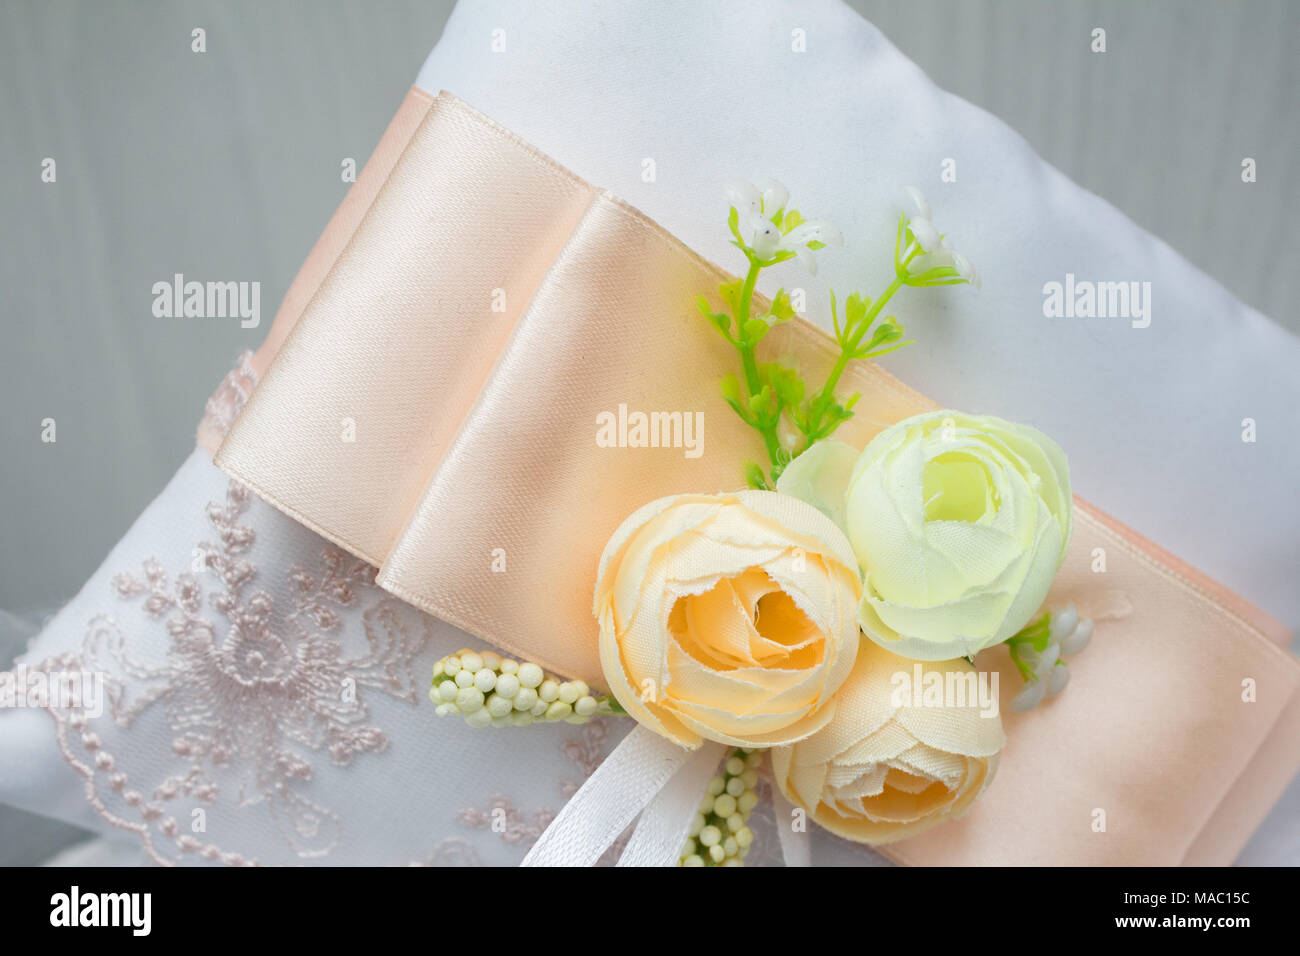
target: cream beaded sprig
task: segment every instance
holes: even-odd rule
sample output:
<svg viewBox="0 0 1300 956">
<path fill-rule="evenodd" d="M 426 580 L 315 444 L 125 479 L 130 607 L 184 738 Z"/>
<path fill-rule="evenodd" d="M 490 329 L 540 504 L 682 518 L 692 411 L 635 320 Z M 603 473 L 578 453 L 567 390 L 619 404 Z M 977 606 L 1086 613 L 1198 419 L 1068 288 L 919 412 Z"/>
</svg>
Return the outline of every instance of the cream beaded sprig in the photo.
<svg viewBox="0 0 1300 956">
<path fill-rule="evenodd" d="M 730 754 L 722 767 L 722 772 L 713 777 L 691 826 L 678 866 L 741 866 L 755 839 L 748 823 L 752 811 L 759 801 L 755 788 L 763 751 L 738 748 Z"/>
<path fill-rule="evenodd" d="M 536 722 L 584 723 L 601 714 L 622 714 L 622 709 L 611 696 L 594 694 L 582 680 L 566 681 L 547 673 L 537 663 L 516 661 L 489 651 L 477 652 L 463 648 L 459 653 L 442 658 L 435 664 L 429 698 L 436 706 L 437 716 L 462 716 L 469 726 L 526 726 Z"/>
</svg>

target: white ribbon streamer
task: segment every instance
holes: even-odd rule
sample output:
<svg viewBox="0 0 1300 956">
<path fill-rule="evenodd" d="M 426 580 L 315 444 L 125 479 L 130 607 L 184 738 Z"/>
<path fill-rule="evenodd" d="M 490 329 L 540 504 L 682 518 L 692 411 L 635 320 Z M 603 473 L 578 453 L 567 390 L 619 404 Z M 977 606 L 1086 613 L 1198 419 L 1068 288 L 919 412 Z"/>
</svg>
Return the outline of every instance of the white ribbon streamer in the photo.
<svg viewBox="0 0 1300 956">
<path fill-rule="evenodd" d="M 804 812 L 804 829 L 796 831 L 793 825 L 795 808 L 775 784 L 771 788 L 775 821 L 778 838 L 786 867 L 811 867 L 811 840 L 807 830 L 808 820 Z"/>
<path fill-rule="evenodd" d="M 520 866 L 592 866 L 691 756 L 691 752 L 638 724 L 578 790 L 544 832 L 523 860 Z"/>
<path fill-rule="evenodd" d="M 691 823 L 699 808 L 709 782 L 717 770 L 726 749 L 722 744 L 707 742 L 695 751 L 644 811 L 617 865 L 621 867 L 630 866 L 661 867 L 675 865 L 680 857 Z"/>
</svg>

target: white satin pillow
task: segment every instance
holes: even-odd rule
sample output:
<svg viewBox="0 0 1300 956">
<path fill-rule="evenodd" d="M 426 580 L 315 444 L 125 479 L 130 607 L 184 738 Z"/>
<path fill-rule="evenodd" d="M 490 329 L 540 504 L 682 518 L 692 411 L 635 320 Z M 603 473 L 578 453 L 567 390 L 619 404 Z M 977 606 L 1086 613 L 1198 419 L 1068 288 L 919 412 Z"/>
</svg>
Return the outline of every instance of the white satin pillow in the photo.
<svg viewBox="0 0 1300 956">
<path fill-rule="evenodd" d="M 1300 521 L 1287 481 L 1300 471 L 1300 454 L 1278 437 L 1297 396 L 1287 375 L 1300 359 L 1300 343 L 1245 306 L 1101 201 L 1064 180 L 1000 122 L 937 89 L 869 25 L 838 3 L 481 2 L 459 6 L 417 81 L 426 90 L 449 89 L 589 179 L 626 197 L 715 262 L 735 267 L 722 228 L 724 178 L 766 173 L 786 180 L 805 213 L 835 217 L 851 245 L 822 255 L 822 278 L 839 290 L 883 287 L 902 182 L 917 183 L 931 195 L 938 223 L 982 269 L 984 292 L 906 293 L 897 308 L 919 344 L 886 360 L 899 377 L 945 403 L 1035 423 L 1066 445 L 1081 494 L 1295 625 L 1300 602 L 1290 579 Z M 118 687 L 117 708 L 84 730 L 58 724 L 38 709 L 0 712 L 0 800 L 109 832 L 122 831 L 161 859 L 322 863 L 515 862 L 575 786 L 624 731 L 624 723 L 474 732 L 417 704 L 433 659 L 472 640 L 389 599 L 323 541 L 255 498 L 229 502 L 227 480 L 197 451 L 77 596 L 35 639 L 29 663 L 67 652 L 96 662 Z M 317 650 L 316 687 L 352 678 L 361 711 L 337 712 L 334 693 L 316 693 L 306 711 L 268 685 L 261 706 L 232 706 L 230 684 L 176 638 L 206 620 L 239 668 L 275 667 L 279 642 Z M 1150 328 L 1115 321 L 1043 318 L 1042 286 L 1070 272 L 1091 279 L 1151 281 L 1155 308 Z M 203 541 L 222 549 L 246 534 L 253 532 L 244 555 L 255 576 L 238 589 L 236 614 L 253 613 L 247 642 L 212 599 L 230 591 L 220 574 L 194 561 Z M 1276 813 L 1246 853 L 1251 860 L 1281 862 L 1295 844 L 1293 816 Z M 817 832 L 814 862 L 878 862 L 872 853 Z M 824 319 L 822 286 L 791 269 L 778 278 L 808 288 L 812 315 Z M 204 596 L 187 610 L 176 583 L 190 573 Z M 1258 444 L 1239 441 L 1244 416 L 1262 423 Z M 957 183 L 937 182 L 943 159 L 957 160 Z M 760 824 L 768 858 L 774 850 L 769 808 Z M 324 582 L 350 576 L 347 601 Z M 808 52 L 791 49 L 794 30 L 803 30 Z"/>
</svg>

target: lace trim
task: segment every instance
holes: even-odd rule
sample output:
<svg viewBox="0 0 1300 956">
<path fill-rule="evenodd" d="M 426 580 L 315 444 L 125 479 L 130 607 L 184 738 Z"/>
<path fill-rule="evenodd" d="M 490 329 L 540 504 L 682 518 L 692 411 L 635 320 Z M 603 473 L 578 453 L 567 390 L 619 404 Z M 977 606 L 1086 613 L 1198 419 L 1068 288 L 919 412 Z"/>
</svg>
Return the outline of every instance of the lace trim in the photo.
<svg viewBox="0 0 1300 956">
<path fill-rule="evenodd" d="M 166 866 L 179 861 L 161 852 L 157 837 L 169 838 L 178 852 L 234 866 L 257 863 L 185 832 L 168 810 L 169 802 L 183 796 L 211 805 L 226 785 L 240 808 L 261 803 L 298 857 L 326 857 L 342 837 L 338 814 L 304 797 L 299 789 L 313 778 L 313 754 L 324 753 L 337 766 L 388 748 L 389 736 L 369 721 L 368 695 L 379 693 L 414 704 L 418 700 L 412 662 L 432 633 L 432 622 L 376 587 L 371 566 L 328 546 L 314 572 L 295 565 L 287 571 L 293 609 L 278 621 L 272 595 L 253 586 L 259 570 L 246 557 L 255 540 L 255 529 L 242 522 L 252 493 L 231 481 L 224 501 L 208 503 L 207 516 L 219 540 L 197 545 L 194 570 L 170 577 L 155 558 L 113 577 L 112 588 L 120 600 L 140 602 L 141 610 L 164 626 L 170 639 L 165 661 L 146 665 L 129 654 L 127 636 L 113 615 L 99 614 L 90 621 L 81 649 L 45 660 L 39 667 L 47 671 L 83 671 L 104 674 L 107 717 L 127 729 L 144 713 L 161 712 L 172 735 L 171 752 L 185 763 L 183 771 L 167 776 L 149 793 L 134 787 L 83 713 L 48 706 L 63 757 L 84 779 L 87 802 L 110 825 L 137 834 L 151 859 Z M 367 648 L 354 656 L 343 651 L 341 610 L 359 607 L 369 600 L 361 615 Z M 423 623 L 418 632 L 406 623 L 415 616 Z"/>
<path fill-rule="evenodd" d="M 247 350 L 237 357 L 235 365 L 225 376 L 205 405 L 205 411 L 198 430 L 200 435 L 225 436 L 257 385 L 257 375 L 251 364 L 252 352 Z"/>
</svg>

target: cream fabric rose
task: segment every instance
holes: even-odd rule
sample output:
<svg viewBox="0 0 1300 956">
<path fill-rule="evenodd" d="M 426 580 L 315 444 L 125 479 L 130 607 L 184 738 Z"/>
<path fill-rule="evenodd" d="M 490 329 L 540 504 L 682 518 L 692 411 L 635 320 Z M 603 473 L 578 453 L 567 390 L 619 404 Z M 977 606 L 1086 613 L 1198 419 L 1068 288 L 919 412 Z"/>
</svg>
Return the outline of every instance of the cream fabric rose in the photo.
<svg viewBox="0 0 1300 956">
<path fill-rule="evenodd" d="M 1039 609 L 1064 558 L 1073 519 L 1068 467 L 1063 452 L 1052 440 L 1035 429 L 997 419 L 944 410 L 913 417 L 884 430 L 860 453 L 839 442 L 819 442 L 793 462 L 778 481 L 778 491 L 807 500 L 842 522 L 864 573 L 864 597 L 858 614 L 862 629 L 873 641 L 901 655 L 920 660 L 940 660 L 972 655 L 1017 633 Z"/>
<path fill-rule="evenodd" d="M 997 711 L 982 711 L 976 694 L 967 693 L 965 706 L 916 706 L 908 693 L 895 696 L 901 685 L 894 676 L 905 673 L 911 681 L 918 666 L 924 674 L 959 675 L 969 685 L 975 669 L 963 659 L 921 665 L 865 642 L 849 679 L 837 694 L 835 717 L 826 727 L 795 745 L 772 749 L 772 766 L 777 785 L 789 801 L 804 808 L 816 823 L 846 839 L 873 844 L 887 843 L 913 835 L 966 812 L 992 778 L 1005 737 Z"/>
<path fill-rule="evenodd" d="M 794 742 L 822 728 L 834 713 L 833 696 L 851 671 L 860 642 L 855 610 L 861 595 L 860 574 L 848 541 L 834 524 L 808 504 L 767 490 L 711 496 L 684 495 L 660 499 L 634 512 L 613 535 L 601 558 L 595 592 L 595 613 L 599 622 L 601 663 L 611 691 L 630 715 L 664 736 L 693 749 L 705 739 L 741 746 L 761 746 Z"/>
</svg>

